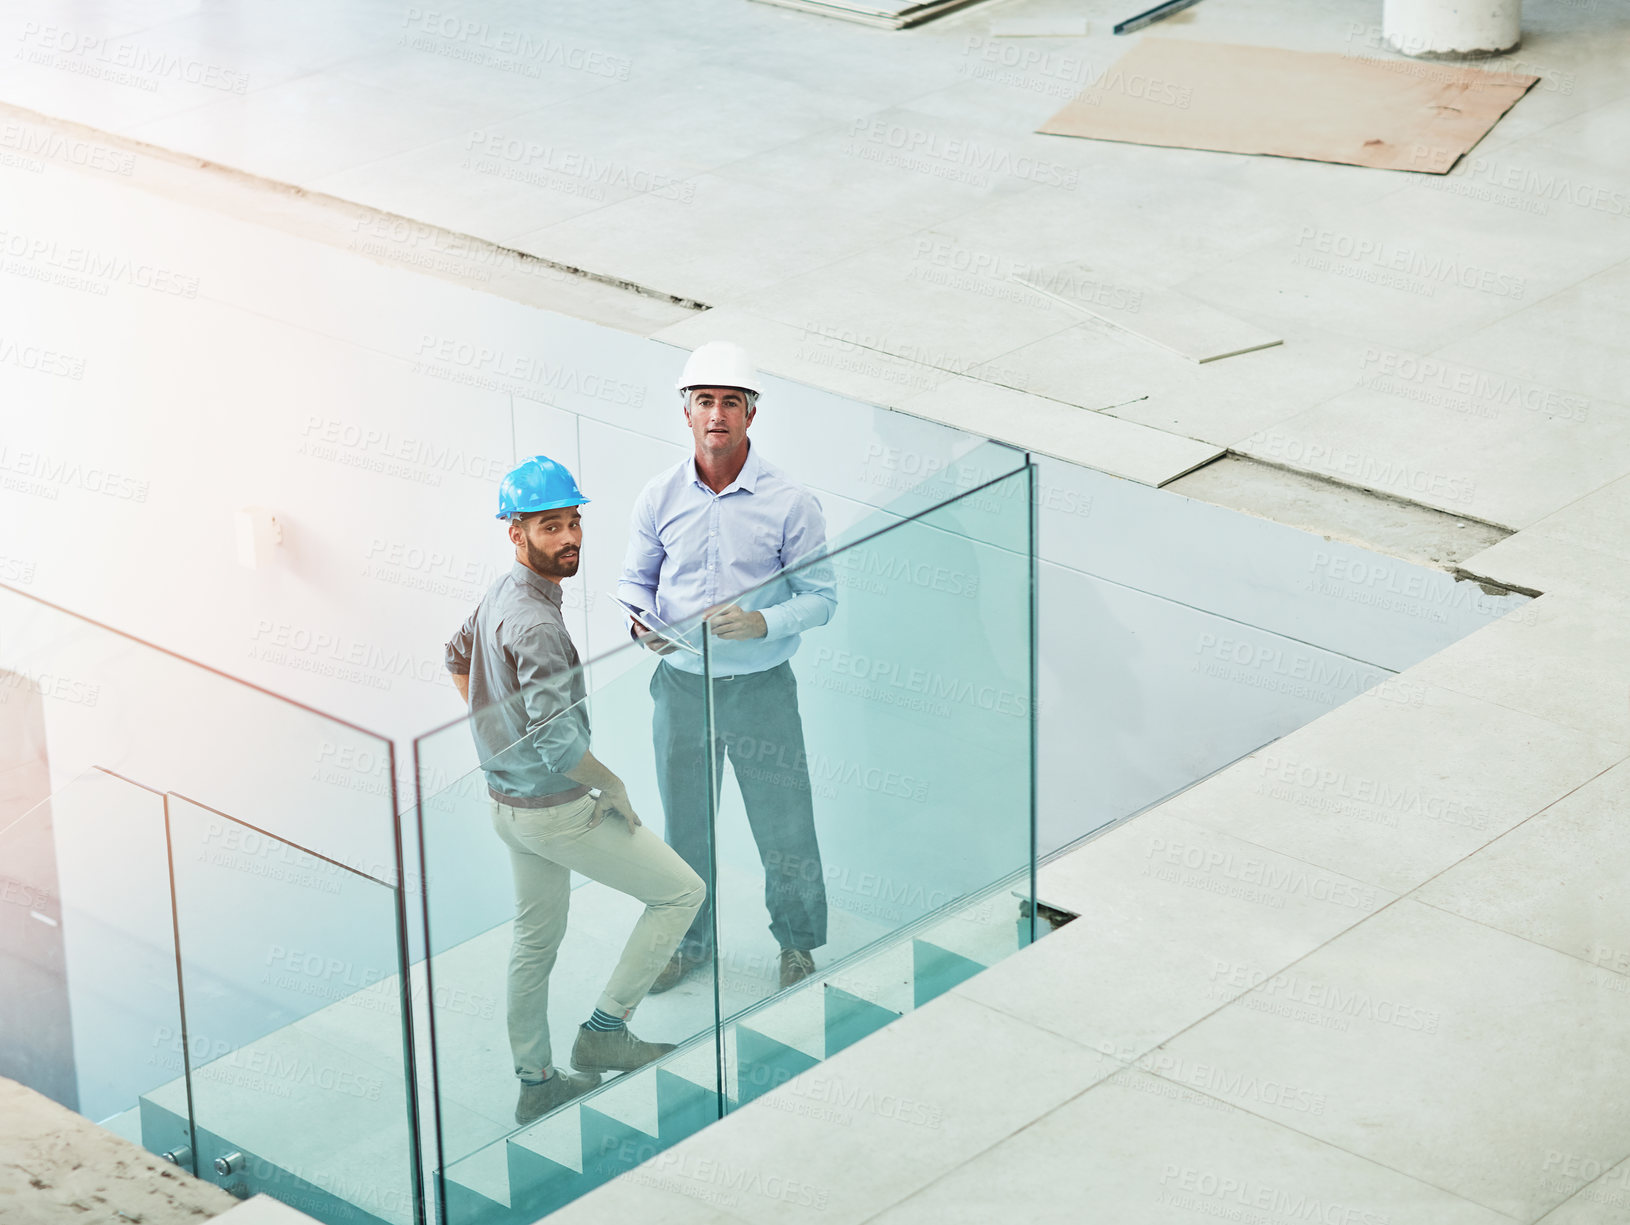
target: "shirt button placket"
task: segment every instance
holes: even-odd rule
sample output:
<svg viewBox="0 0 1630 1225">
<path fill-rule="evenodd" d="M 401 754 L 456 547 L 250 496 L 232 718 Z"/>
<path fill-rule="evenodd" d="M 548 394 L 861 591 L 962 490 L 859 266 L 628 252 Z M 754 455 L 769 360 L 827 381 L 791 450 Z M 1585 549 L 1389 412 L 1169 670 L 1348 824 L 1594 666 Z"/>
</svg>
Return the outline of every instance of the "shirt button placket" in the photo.
<svg viewBox="0 0 1630 1225">
<path fill-rule="evenodd" d="M 710 508 L 710 526 L 708 550 L 708 603 L 716 602 L 717 595 L 716 576 L 717 572 L 718 552 L 717 538 L 719 515 L 719 497 L 714 495 Z"/>
</svg>

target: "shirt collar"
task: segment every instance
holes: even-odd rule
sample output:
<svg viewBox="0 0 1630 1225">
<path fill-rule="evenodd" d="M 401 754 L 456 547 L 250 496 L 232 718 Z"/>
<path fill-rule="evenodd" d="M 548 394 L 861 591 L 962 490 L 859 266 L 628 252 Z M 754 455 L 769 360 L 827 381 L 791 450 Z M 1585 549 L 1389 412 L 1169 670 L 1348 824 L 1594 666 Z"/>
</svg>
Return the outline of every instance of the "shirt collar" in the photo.
<svg viewBox="0 0 1630 1225">
<path fill-rule="evenodd" d="M 563 592 L 559 584 L 538 574 L 518 561 L 513 565 L 512 574 L 514 581 L 546 599 L 558 609 L 562 606 Z"/>
<path fill-rule="evenodd" d="M 748 454 L 743 466 L 737 477 L 716 496 L 722 497 L 738 490 L 750 493 L 756 492 L 756 484 L 762 473 L 762 465 L 756 448 L 749 442 Z M 692 479 L 697 486 L 710 494 L 713 492 L 702 479 L 693 454 L 691 461 Z"/>
</svg>

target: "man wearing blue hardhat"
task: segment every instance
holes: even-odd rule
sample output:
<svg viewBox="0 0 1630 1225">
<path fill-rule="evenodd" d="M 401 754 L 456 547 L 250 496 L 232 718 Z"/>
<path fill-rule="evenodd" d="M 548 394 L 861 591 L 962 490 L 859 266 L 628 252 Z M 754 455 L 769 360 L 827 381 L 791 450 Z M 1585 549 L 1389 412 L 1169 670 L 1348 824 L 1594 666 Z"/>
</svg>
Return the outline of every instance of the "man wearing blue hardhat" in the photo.
<svg viewBox="0 0 1630 1225">
<path fill-rule="evenodd" d="M 673 1045 L 641 1041 L 628 1030 L 627 1020 L 666 965 L 707 894 L 704 882 L 672 849 L 639 821 L 621 779 L 589 752 L 590 733 L 581 663 L 562 620 L 562 581 L 578 573 L 583 534 L 580 508 L 586 500 L 567 468 L 540 454 L 515 467 L 501 483 L 498 514 L 515 549 L 515 567 L 496 581 L 446 648 L 446 666 L 472 711 L 471 723 L 491 797 L 493 827 L 510 851 L 516 903 L 508 984 L 508 1027 L 516 1075 L 521 1084 L 515 1119 L 524 1125 L 597 1085 L 602 1072 L 632 1070 L 673 1049 Z M 630 895 L 646 904 L 589 1019 L 579 1028 L 570 1059 L 577 1075 L 553 1067 L 547 1012 L 549 979 L 566 928 L 573 870 Z"/>
<path fill-rule="evenodd" d="M 827 904 L 795 678 L 790 663 L 802 633 L 827 623 L 837 606 L 830 564 L 820 563 L 781 573 L 826 548 L 824 516 L 817 498 L 768 461 L 748 437 L 763 384 L 748 355 L 738 344 L 718 341 L 701 345 L 690 357 L 677 383 L 694 444 L 693 454 L 649 482 L 636 504 L 618 599 L 669 624 L 706 613 L 710 635 L 711 714 L 715 735 L 731 760 L 765 875 L 765 904 L 772 934 L 780 946 L 779 985 L 787 988 L 814 972 L 813 951 L 827 940 Z M 703 661 L 695 654 L 673 651 L 636 618 L 632 631 L 666 656 L 652 677 L 654 743 L 668 842 L 700 872 L 708 862 L 710 781 L 697 730 L 705 725 Z M 712 904 L 706 901 L 653 991 L 666 991 L 713 957 Z"/>
</svg>

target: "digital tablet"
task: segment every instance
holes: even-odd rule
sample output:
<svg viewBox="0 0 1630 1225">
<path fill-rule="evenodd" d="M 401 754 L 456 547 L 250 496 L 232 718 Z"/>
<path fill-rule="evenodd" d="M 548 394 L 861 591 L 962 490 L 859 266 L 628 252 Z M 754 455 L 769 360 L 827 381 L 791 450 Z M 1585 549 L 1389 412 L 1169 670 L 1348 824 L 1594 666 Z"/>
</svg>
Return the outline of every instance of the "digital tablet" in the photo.
<svg viewBox="0 0 1630 1225">
<path fill-rule="evenodd" d="M 700 655 L 701 651 L 683 634 L 669 625 L 654 613 L 643 610 L 619 597 L 614 593 L 610 593 L 614 602 L 625 610 L 633 619 L 665 640 L 684 650 Z"/>
</svg>

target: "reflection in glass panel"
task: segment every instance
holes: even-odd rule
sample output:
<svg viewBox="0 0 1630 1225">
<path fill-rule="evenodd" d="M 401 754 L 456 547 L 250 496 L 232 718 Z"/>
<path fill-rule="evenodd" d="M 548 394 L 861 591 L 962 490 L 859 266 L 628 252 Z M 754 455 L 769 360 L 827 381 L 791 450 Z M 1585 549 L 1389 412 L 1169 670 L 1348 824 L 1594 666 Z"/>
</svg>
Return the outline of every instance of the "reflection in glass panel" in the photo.
<svg viewBox="0 0 1630 1225">
<path fill-rule="evenodd" d="M 742 673 L 711 665 L 707 691 L 715 739 L 718 972 L 722 1014 L 736 1017 L 726 1080 L 732 1105 L 749 1101 L 1015 949 L 1031 844 L 1031 633 L 1028 471 L 1020 471 L 909 521 L 836 550 L 806 566 L 836 586 L 839 608 L 829 623 L 811 631 L 791 661 L 769 671 Z"/>
<path fill-rule="evenodd" d="M 0 980 L 4 981 L 5 1038 L 0 1073 L 19 1081 L 190 1170 L 188 1116 L 183 1099 L 176 1113 L 157 1108 L 143 1096 L 182 1075 L 183 1029 L 178 997 L 162 795 L 104 770 L 88 770 L 0 830 Z"/>
<path fill-rule="evenodd" d="M 650 680 L 657 657 L 632 645 L 585 673 L 600 680 L 581 701 L 526 708 L 537 694 L 521 694 L 416 742 L 435 1060 L 443 1170 L 439 1190 L 452 1225 L 503 1217 L 531 1220 L 625 1169 L 633 1154 L 672 1143 L 718 1116 L 712 991 L 646 995 L 697 905 L 696 878 L 662 841 L 662 814 L 652 765 Z M 594 825 L 593 799 L 538 806 L 497 802 L 492 790 L 523 799 L 566 722 L 588 732 L 588 751 L 621 779 L 643 826 L 635 832 L 615 813 Z M 635 1006 L 626 1030 L 640 1041 L 677 1047 L 657 1064 L 619 1071 L 591 1048 L 604 1043 L 582 1028 L 613 996 Z M 603 1078 L 597 1091 L 568 1098 L 527 1091 L 520 1078 L 534 1079 L 547 1066 L 553 1080 L 583 1072 Z M 490 732 L 513 719 L 526 734 L 505 745 Z M 579 680 L 568 676 L 555 688 L 569 695 Z"/>
<path fill-rule="evenodd" d="M 170 814 L 177 914 L 199 1173 L 241 1196 L 263 1191 L 331 1225 L 378 1222 L 407 1225 L 416 1219 L 417 1168 L 407 1092 L 407 1064 L 395 898 L 389 883 L 291 844 L 185 798 L 171 795 Z M 179 1090 L 171 1085 L 163 1104 L 173 1107 Z"/>
</svg>

